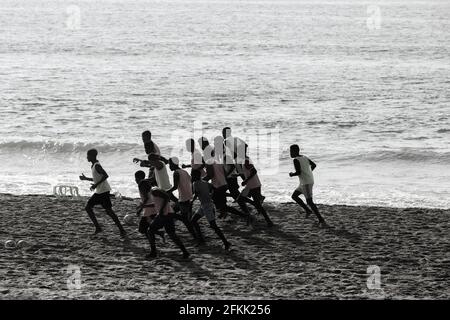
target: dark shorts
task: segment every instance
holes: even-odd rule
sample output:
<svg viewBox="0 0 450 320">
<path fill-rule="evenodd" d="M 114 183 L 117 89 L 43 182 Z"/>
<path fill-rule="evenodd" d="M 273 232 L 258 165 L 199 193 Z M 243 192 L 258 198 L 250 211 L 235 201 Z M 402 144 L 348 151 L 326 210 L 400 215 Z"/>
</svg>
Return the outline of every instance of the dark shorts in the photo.
<svg viewBox="0 0 450 320">
<path fill-rule="evenodd" d="M 201 216 L 205 216 L 208 222 L 210 223 L 215 220 L 215 214 L 214 205 L 211 203 L 204 203 L 206 204 L 201 204 L 200 208 L 197 210 L 196 214 L 200 215 Z"/>
<path fill-rule="evenodd" d="M 182 215 L 190 219 L 192 215 L 192 205 L 191 201 L 187 201 L 183 202 L 178 202 L 179 207 Z"/>
<path fill-rule="evenodd" d="M 100 205 L 105 209 L 111 209 L 112 205 L 110 197 L 110 192 L 108 191 L 109 192 L 99 193 L 101 194 L 94 193 L 90 198 L 87 203 L 88 207 L 92 208 L 96 205 Z"/>
<path fill-rule="evenodd" d="M 240 193 L 239 190 L 239 186 L 237 177 L 231 177 L 227 178 L 228 189 L 233 198 L 237 198 L 238 197 Z"/>
<path fill-rule="evenodd" d="M 168 214 L 170 215 L 157 215 L 154 219 L 150 224 L 149 229 L 150 232 L 160 230 L 158 229 L 164 228 L 169 235 L 169 233 L 173 233 L 175 232 L 175 228 L 174 219 L 172 214 Z"/>
<path fill-rule="evenodd" d="M 261 192 L 261 187 L 259 187 L 249 190 L 247 197 L 252 198 L 257 204 L 261 204 L 263 200 L 263 198 Z"/>
<path fill-rule="evenodd" d="M 226 191 L 228 190 L 228 186 L 226 185 L 218 188 L 214 188 L 212 199 L 216 208 L 220 209 L 226 207 L 227 205 Z"/>
<path fill-rule="evenodd" d="M 146 234 L 150 225 L 151 222 L 154 218 L 154 216 L 143 216 L 140 221 L 139 224 L 138 231 L 142 234 Z"/>
</svg>

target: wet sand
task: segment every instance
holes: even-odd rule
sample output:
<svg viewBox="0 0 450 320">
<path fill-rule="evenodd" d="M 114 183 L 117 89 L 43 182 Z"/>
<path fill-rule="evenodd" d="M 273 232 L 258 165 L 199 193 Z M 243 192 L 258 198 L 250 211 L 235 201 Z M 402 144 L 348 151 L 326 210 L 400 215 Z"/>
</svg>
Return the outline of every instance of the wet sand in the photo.
<svg viewBox="0 0 450 320">
<path fill-rule="evenodd" d="M 260 215 L 253 227 L 247 227 L 243 221 L 230 217 L 218 222 L 233 245 L 232 252 L 224 252 L 219 241 L 207 226 L 205 219 L 200 222 L 208 242 L 207 247 L 197 248 L 183 225 L 177 222 L 177 230 L 192 256 L 189 261 L 182 261 L 180 252 L 169 239 L 165 245 L 158 238 L 157 243 L 160 250 L 159 258 L 149 261 L 144 258 L 149 248 L 147 240 L 136 231 L 137 226 L 126 226 L 129 236 L 128 240 L 121 239 L 112 221 L 100 209 L 96 209 L 100 223 L 104 228 L 104 233 L 92 237 L 93 227 L 84 210 L 85 198 L 77 200 L 38 195 L 21 196 L 2 194 L 0 198 L 0 299 L 263 299 L 450 299 L 450 210 L 426 209 L 401 209 L 376 207 L 318 206 L 331 227 L 323 229 L 318 227 L 313 217 L 306 219 L 295 204 L 264 204 L 276 226 L 269 230 Z M 367 289 L 367 268 L 372 265 L 379 266 L 381 273 L 381 289 Z M 138 200 L 116 200 L 112 203 L 121 220 L 126 213 L 133 213 Z M 5 240 L 26 240 L 29 244 L 23 248 L 9 249 L 4 247 Z M 74 273 L 67 270 L 70 265 L 80 267 L 81 289 L 74 288 Z"/>
</svg>

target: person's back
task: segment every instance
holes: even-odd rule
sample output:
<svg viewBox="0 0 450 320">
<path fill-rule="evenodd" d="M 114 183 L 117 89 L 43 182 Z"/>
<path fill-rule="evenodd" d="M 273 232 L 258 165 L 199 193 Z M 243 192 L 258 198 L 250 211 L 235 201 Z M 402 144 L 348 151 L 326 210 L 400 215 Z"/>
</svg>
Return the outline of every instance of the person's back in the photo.
<svg viewBox="0 0 450 320">
<path fill-rule="evenodd" d="M 213 159 L 211 159 L 206 163 L 211 166 L 215 175 L 212 178 L 212 184 L 215 188 L 219 188 L 227 185 L 226 177 L 225 176 L 224 165 L 219 163 Z"/>
<path fill-rule="evenodd" d="M 311 169 L 310 160 L 307 156 L 300 155 L 295 158 L 299 161 L 301 168 L 301 173 L 299 177 L 301 185 L 305 185 L 314 184 L 314 180 L 313 173 Z"/>
<path fill-rule="evenodd" d="M 100 164 L 99 160 L 92 165 L 92 176 L 94 184 L 97 184 L 95 191 L 95 193 L 99 194 L 111 191 L 111 188 L 107 180 L 105 179 L 103 182 L 99 183 L 98 183 L 103 177 L 103 175 L 99 173 L 97 169 L 96 168 L 97 165 L 101 165 Z"/>
<path fill-rule="evenodd" d="M 139 183 L 138 187 L 140 192 L 140 196 L 143 203 L 143 214 L 145 217 L 149 217 L 154 215 L 157 214 L 153 205 L 154 203 L 153 197 L 152 194 L 152 188 L 150 180 L 146 179 L 145 179 L 140 182 Z M 144 200 L 146 197 L 148 201 L 144 202 Z"/>
<path fill-rule="evenodd" d="M 163 161 L 159 161 L 159 169 L 157 165 L 155 168 L 155 179 L 157 183 L 158 187 L 166 191 L 172 188 L 166 166 L 164 162 Z"/>
<path fill-rule="evenodd" d="M 161 213 L 161 209 L 163 209 L 162 212 L 165 216 L 169 215 L 169 213 L 173 213 L 172 207 L 170 205 L 168 199 L 168 195 L 166 200 L 165 199 L 159 195 L 162 193 L 166 194 L 164 190 L 158 187 L 154 187 L 153 189 L 152 187 L 152 192 L 154 205 L 154 209 L 157 215 Z M 164 205 L 165 200 L 167 201 Z"/>
<path fill-rule="evenodd" d="M 200 201 L 201 205 L 203 205 L 212 204 L 211 191 L 212 187 L 211 184 L 203 180 L 198 180 L 193 183 L 194 190 L 198 197 Z"/>
<path fill-rule="evenodd" d="M 245 163 L 242 167 L 245 178 L 248 179 L 250 176 L 254 167 L 254 166 L 250 158 L 246 158 Z M 247 188 L 251 190 L 260 187 L 262 185 L 257 172 L 247 183 Z"/>
<path fill-rule="evenodd" d="M 192 186 L 191 178 L 188 172 L 180 168 L 175 171 L 179 174 L 179 182 L 178 187 L 179 201 L 182 202 L 188 201 L 192 200 Z"/>
</svg>

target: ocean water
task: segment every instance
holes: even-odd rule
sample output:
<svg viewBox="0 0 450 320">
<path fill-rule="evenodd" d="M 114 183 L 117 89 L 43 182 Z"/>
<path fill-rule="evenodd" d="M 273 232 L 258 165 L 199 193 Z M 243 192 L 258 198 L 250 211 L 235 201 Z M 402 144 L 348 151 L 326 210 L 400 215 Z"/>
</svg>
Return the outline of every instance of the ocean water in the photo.
<svg viewBox="0 0 450 320">
<path fill-rule="evenodd" d="M 1 0 L 0 8 L 0 193 L 51 193 L 54 185 L 60 183 L 78 185 L 83 194 L 89 194 L 89 184 L 78 180 L 79 173 L 91 174 L 84 152 L 94 146 L 100 151 L 99 158 L 109 175 L 113 190 L 129 196 L 138 197 L 133 173 L 140 168 L 131 162 L 133 157 L 144 157 L 140 134 L 149 128 L 164 155 L 189 159 L 183 145 L 186 138 L 203 134 L 211 139 L 225 126 L 233 127 L 233 133 L 249 142 L 251 155 L 256 161 L 267 200 L 288 201 L 299 180 L 288 176 L 293 166 L 288 152 L 290 143 L 300 143 L 303 152 L 317 163 L 315 197 L 318 203 L 450 208 L 450 1 L 445 1 L 267 1 L 71 1 Z"/>
</svg>

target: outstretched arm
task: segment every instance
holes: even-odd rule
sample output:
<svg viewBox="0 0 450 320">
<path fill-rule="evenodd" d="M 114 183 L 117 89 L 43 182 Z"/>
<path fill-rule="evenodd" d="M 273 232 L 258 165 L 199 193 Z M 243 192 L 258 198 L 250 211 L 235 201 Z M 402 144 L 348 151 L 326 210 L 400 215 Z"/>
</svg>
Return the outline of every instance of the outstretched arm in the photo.
<svg viewBox="0 0 450 320">
<path fill-rule="evenodd" d="M 178 172 L 176 170 L 173 175 L 173 187 L 171 189 L 167 190 L 167 193 L 171 193 L 176 190 L 178 189 L 180 176 Z"/>
<path fill-rule="evenodd" d="M 152 160 L 158 160 L 162 161 L 166 164 L 170 163 L 168 162 L 170 161 L 166 158 L 158 154 L 154 153 L 150 153 L 149 156 L 149 158 L 152 158 Z"/>
<path fill-rule="evenodd" d="M 82 175 L 79 176 L 79 179 L 83 181 L 93 181 L 93 178 L 86 177 L 83 172 Z"/>
</svg>

